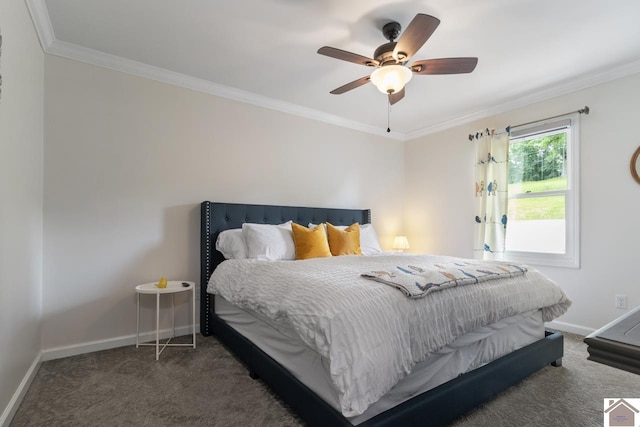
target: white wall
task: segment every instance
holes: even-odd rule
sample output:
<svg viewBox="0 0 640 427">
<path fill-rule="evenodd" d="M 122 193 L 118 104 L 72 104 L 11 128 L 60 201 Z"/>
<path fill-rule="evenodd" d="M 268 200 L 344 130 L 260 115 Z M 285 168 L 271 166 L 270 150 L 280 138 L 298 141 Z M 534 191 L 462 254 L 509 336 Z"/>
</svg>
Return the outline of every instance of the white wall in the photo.
<svg viewBox="0 0 640 427">
<path fill-rule="evenodd" d="M 186 279 L 199 282 L 199 204 L 202 200 L 348 208 L 370 208 L 383 245 L 389 248 L 402 220 L 404 148 L 402 143 L 157 82 L 53 56 L 46 55 L 46 115 L 44 225 L 44 313 L 42 337 L 43 351 L 135 334 L 135 284 L 157 280 L 163 275 L 171 279 Z M 152 330 L 153 302 L 149 301 L 143 314 L 147 320 L 142 329 Z M 178 324 L 186 323 L 187 311 L 178 312 Z"/>
<path fill-rule="evenodd" d="M 626 312 L 614 307 L 614 295 L 627 294 L 630 308 L 640 306 L 640 291 L 637 267 L 640 263 L 639 239 L 640 235 L 640 187 L 631 177 L 629 167 L 630 158 L 640 143 L 637 102 L 640 97 L 640 74 L 594 87 L 411 141 L 406 146 L 405 229 L 414 250 L 467 257 L 473 257 L 472 184 L 472 166 L 473 146 L 468 140 L 468 134 L 487 127 L 503 128 L 510 124 L 523 123 L 579 109 L 588 104 L 592 114 L 581 117 L 581 269 L 539 267 L 564 289 L 574 302 L 568 313 L 558 319 L 558 323 L 576 331 L 596 329 Z"/>
<path fill-rule="evenodd" d="M 40 329 L 42 274 L 42 200 L 44 57 L 24 2 L 1 0 L 0 5 L 0 28 L 3 39 L 0 72 L 2 76 L 2 95 L 0 101 L 0 344 L 0 426 L 8 422 L 11 418 L 26 384 L 20 384 L 38 366 L 40 351 Z"/>
</svg>

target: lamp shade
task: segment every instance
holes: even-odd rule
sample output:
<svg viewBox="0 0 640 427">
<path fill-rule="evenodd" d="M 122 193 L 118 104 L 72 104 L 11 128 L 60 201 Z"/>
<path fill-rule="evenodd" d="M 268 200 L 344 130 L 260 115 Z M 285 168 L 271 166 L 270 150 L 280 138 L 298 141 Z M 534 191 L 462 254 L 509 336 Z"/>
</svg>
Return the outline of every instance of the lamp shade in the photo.
<svg viewBox="0 0 640 427">
<path fill-rule="evenodd" d="M 402 235 L 395 237 L 393 245 L 393 249 L 402 251 L 403 250 L 410 249 L 409 243 L 407 237 Z"/>
<path fill-rule="evenodd" d="M 407 67 L 400 65 L 386 65 L 374 70 L 370 77 L 371 82 L 384 94 L 392 94 L 398 92 L 403 89 L 405 85 L 412 77 L 412 72 Z"/>
</svg>

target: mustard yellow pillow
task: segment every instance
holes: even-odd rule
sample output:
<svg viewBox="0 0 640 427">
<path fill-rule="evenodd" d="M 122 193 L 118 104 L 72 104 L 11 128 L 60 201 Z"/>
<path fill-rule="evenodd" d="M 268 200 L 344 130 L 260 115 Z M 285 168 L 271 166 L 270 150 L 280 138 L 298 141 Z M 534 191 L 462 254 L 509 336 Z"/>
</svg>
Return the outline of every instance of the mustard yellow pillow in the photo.
<svg viewBox="0 0 640 427">
<path fill-rule="evenodd" d="M 342 230 L 327 222 L 327 226 L 328 240 L 331 254 L 335 256 L 344 255 L 362 255 L 360 244 L 360 226 L 357 222 Z"/>
<path fill-rule="evenodd" d="M 296 257 L 297 260 L 321 257 L 331 257 L 332 255 L 328 244 L 327 235 L 324 226 L 321 224 L 312 229 L 306 227 L 295 223 L 292 223 L 293 240 L 295 245 Z"/>
</svg>

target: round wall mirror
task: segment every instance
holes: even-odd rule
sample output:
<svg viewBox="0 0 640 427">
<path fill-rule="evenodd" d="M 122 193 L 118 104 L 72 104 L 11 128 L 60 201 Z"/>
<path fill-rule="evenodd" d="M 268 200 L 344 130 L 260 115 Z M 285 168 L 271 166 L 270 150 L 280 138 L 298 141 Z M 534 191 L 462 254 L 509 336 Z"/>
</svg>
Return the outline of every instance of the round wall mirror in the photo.
<svg viewBox="0 0 640 427">
<path fill-rule="evenodd" d="M 638 147 L 632 156 L 630 164 L 631 174 L 635 181 L 640 184 L 640 147 Z"/>
</svg>

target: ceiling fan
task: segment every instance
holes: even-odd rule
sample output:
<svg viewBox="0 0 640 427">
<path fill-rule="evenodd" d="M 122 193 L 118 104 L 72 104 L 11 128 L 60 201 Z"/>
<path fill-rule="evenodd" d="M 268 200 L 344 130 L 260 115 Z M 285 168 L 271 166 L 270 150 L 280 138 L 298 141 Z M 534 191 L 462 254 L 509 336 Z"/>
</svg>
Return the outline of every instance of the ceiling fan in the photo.
<svg viewBox="0 0 640 427">
<path fill-rule="evenodd" d="M 401 100 L 405 95 L 405 84 L 411 79 L 412 75 L 425 75 L 469 73 L 474 70 L 479 59 L 475 57 L 444 58 L 414 61 L 410 66 L 405 65 L 409 60 L 424 44 L 428 40 L 440 23 L 439 19 L 426 14 L 417 14 L 400 37 L 401 25 L 396 22 L 389 22 L 383 26 L 382 33 L 389 42 L 378 47 L 373 54 L 375 59 L 363 56 L 336 48 L 325 46 L 319 49 L 317 53 L 338 59 L 376 68 L 371 74 L 346 84 L 333 90 L 330 94 L 341 94 L 361 86 L 371 81 L 383 93 L 387 94 L 391 105 Z"/>
</svg>

